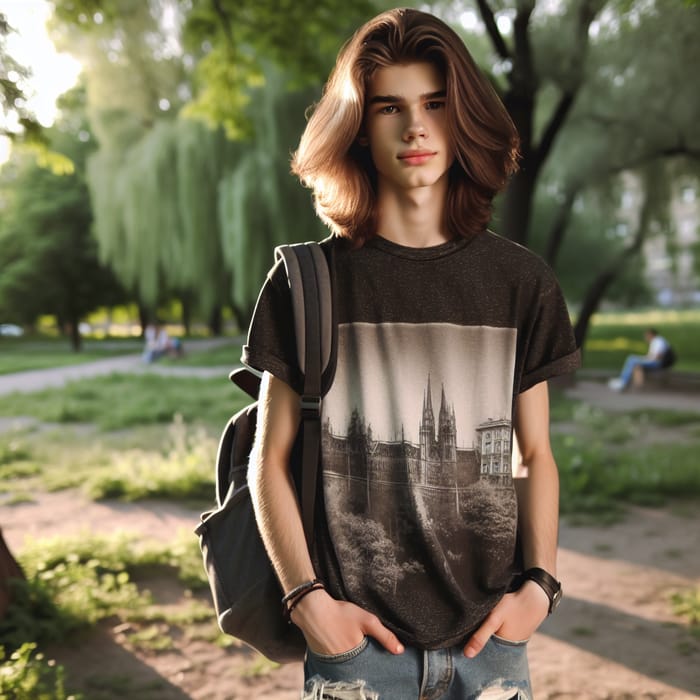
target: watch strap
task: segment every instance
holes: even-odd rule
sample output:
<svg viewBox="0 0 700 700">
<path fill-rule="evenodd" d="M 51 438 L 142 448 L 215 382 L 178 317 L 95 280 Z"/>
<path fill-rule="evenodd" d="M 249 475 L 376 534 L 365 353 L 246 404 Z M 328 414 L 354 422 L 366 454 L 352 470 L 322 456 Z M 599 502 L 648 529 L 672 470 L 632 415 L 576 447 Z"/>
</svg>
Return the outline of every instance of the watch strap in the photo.
<svg viewBox="0 0 700 700">
<path fill-rule="evenodd" d="M 562 596 L 562 588 L 561 583 L 545 570 L 539 567 L 534 567 L 524 571 L 522 575 L 522 581 L 530 580 L 538 584 L 546 593 L 550 601 L 548 613 L 551 614 L 556 608 Z"/>
</svg>

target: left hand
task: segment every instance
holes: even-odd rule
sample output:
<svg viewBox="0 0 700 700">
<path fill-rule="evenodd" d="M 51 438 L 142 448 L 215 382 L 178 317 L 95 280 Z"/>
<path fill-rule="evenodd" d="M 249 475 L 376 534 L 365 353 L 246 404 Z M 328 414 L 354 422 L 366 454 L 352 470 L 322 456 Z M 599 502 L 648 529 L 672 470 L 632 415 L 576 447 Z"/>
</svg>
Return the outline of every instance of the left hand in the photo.
<svg viewBox="0 0 700 700">
<path fill-rule="evenodd" d="M 523 641 L 529 639 L 547 616 L 549 608 L 549 598 L 542 588 L 536 583 L 532 581 L 525 581 L 521 587 L 513 593 L 505 594 L 469 640 L 464 650 L 465 657 L 473 658 L 481 651 L 493 634 L 514 641 Z"/>
</svg>

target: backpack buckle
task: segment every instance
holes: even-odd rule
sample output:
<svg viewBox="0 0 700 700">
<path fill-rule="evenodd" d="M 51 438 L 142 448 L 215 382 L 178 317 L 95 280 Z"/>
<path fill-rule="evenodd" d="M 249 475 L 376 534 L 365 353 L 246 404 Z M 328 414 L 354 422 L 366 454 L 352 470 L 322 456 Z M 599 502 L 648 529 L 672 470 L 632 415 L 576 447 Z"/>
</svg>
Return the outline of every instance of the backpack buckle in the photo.
<svg viewBox="0 0 700 700">
<path fill-rule="evenodd" d="M 302 395 L 300 405 L 301 417 L 303 420 L 312 419 L 320 419 L 321 411 L 321 396 L 314 396 Z"/>
</svg>

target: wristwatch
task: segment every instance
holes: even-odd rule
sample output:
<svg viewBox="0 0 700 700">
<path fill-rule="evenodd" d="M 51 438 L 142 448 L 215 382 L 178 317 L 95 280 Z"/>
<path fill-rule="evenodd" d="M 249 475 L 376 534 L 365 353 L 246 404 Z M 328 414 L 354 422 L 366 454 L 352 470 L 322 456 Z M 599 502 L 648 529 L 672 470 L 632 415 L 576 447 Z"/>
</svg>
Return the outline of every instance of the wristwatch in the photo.
<svg viewBox="0 0 700 700">
<path fill-rule="evenodd" d="M 557 607 L 562 597 L 562 587 L 560 582 L 543 569 L 538 567 L 534 567 L 524 571 L 522 575 L 522 580 L 530 580 L 535 582 L 544 590 L 548 597 L 550 602 L 548 612 L 550 615 Z"/>
</svg>

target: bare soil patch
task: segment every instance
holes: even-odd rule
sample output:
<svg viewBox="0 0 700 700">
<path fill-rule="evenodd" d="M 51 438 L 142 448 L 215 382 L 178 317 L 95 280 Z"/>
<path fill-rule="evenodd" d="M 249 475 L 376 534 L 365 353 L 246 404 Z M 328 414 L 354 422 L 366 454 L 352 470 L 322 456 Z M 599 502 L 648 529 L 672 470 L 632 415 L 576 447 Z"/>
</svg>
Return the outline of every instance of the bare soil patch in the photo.
<svg viewBox="0 0 700 700">
<path fill-rule="evenodd" d="M 663 509 L 631 508 L 625 520 L 615 525 L 575 527 L 562 523 L 559 568 L 565 588 L 565 601 L 530 642 L 530 660 L 535 697 L 539 700 L 569 699 L 596 700 L 648 699 L 653 700 L 684 700 L 700 697 L 700 643 L 672 613 L 669 598 L 673 591 L 700 584 L 700 560 L 696 540 L 700 527 L 700 513 L 696 502 Z M 303 677 L 300 663 L 275 669 L 245 647 L 220 648 L 196 628 L 164 630 L 172 637 L 173 648 L 159 652 L 133 649 L 119 621 L 108 621 L 92 632 L 50 650 L 67 668 L 71 685 L 85 690 L 87 700 L 113 700 L 127 696 L 144 700 L 233 700 L 242 699 L 297 700 Z M 77 491 L 38 495 L 36 504 L 0 505 L 0 522 L 9 545 L 18 552 L 27 534 L 37 537 L 86 531 L 108 533 L 121 530 L 138 533 L 144 538 L 166 540 L 180 529 L 192 530 L 198 519 L 199 510 L 156 501 L 134 504 L 89 502 Z M 159 579 L 141 583 L 152 591 L 159 602 L 173 606 L 184 605 L 188 599 L 179 582 Z"/>
</svg>

